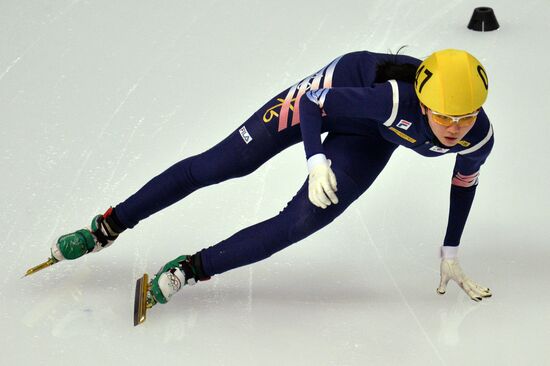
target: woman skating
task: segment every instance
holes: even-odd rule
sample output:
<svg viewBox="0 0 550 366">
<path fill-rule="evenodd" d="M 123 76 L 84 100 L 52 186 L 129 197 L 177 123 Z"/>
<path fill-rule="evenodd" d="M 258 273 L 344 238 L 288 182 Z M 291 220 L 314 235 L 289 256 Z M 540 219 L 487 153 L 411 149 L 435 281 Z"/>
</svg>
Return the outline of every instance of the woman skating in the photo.
<svg viewBox="0 0 550 366">
<path fill-rule="evenodd" d="M 185 197 L 197 189 L 251 173 L 272 157 L 289 146 L 304 141 L 309 177 L 293 198 L 279 214 L 265 221 L 244 229 L 225 240 L 191 255 L 183 255 L 167 263 L 151 281 L 148 297 L 149 306 L 165 302 L 185 284 L 193 284 L 229 270 L 262 260 L 324 227 L 338 216 L 372 184 L 398 146 L 402 145 L 430 158 L 451 153 L 457 154 L 452 176 L 449 220 L 442 248 L 440 293 L 444 293 L 450 279 L 455 280 L 473 300 L 491 296 L 489 289 L 478 285 L 465 276 L 456 258 L 461 235 L 474 198 L 480 168 L 490 153 L 494 142 L 492 127 L 482 107 L 487 97 L 488 77 L 479 61 L 463 50 L 442 50 L 434 53 L 423 62 L 404 55 L 378 54 L 365 51 L 343 55 L 315 73 L 274 97 L 224 140 L 203 153 L 180 161 L 150 181 L 136 193 L 104 214 L 94 217 L 90 227 L 60 237 L 52 246 L 52 261 L 77 258 L 87 253 L 98 251 L 110 245 L 124 230 L 135 227 L 140 221 Z M 320 134 L 329 132 L 323 143 Z"/>
</svg>

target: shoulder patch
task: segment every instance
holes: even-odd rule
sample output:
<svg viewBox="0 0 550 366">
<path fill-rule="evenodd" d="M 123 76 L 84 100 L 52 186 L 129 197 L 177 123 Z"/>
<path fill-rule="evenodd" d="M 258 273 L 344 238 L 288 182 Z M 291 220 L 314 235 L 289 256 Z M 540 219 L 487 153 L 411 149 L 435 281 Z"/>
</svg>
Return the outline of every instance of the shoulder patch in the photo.
<svg viewBox="0 0 550 366">
<path fill-rule="evenodd" d="M 408 121 L 401 119 L 397 124 L 396 126 L 399 128 L 404 129 L 402 130 L 407 130 L 411 127 L 412 123 Z"/>
</svg>

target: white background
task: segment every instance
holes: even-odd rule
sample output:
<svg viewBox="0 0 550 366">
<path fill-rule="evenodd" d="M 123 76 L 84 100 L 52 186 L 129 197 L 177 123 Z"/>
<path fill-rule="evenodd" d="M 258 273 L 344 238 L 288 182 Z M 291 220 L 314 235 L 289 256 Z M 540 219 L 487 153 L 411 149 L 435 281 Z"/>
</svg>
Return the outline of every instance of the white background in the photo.
<svg viewBox="0 0 550 366">
<path fill-rule="evenodd" d="M 0 350 L 4 364 L 48 363 L 54 365 L 149 364 L 153 362 L 216 365 L 541 365 L 550 358 L 550 275 L 548 161 L 550 154 L 548 44 L 550 4 L 547 0 L 505 1 L 288 1 L 5 1 L 0 4 L 0 265 Z M 152 308 L 144 325 L 132 327 L 134 282 L 143 272 L 153 273 L 168 260 L 214 244 L 242 228 L 277 214 L 307 177 L 303 149 L 299 144 L 278 155 L 250 176 L 204 189 L 125 232 L 114 246 L 98 254 L 63 263 L 21 280 L 25 270 L 47 259 L 50 243 L 59 236 L 88 224 L 92 217 L 129 196 L 169 165 L 216 144 L 273 95 L 315 71 L 343 53 L 364 49 L 379 52 L 394 51 L 406 44 L 405 53 L 422 58 L 441 48 L 465 48 L 482 60 L 490 77 L 490 94 L 485 108 L 495 128 L 495 149 L 482 170 L 476 199 L 461 243 L 460 258 L 467 275 L 492 289 L 494 297 L 475 304 L 453 283 L 444 297 L 434 293 L 439 281 L 438 249 L 445 233 L 453 156 L 429 159 L 400 147 L 374 186 L 330 226 L 260 263 L 232 271 L 177 294 L 169 304 Z M 475 6 L 493 6 L 501 25 L 498 31 L 478 34 L 465 28 Z"/>
</svg>

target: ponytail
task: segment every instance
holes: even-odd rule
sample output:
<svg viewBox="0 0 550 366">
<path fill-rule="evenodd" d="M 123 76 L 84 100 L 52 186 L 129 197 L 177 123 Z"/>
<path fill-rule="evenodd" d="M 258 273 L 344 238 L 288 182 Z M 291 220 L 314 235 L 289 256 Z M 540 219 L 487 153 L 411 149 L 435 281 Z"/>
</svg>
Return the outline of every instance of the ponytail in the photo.
<svg viewBox="0 0 550 366">
<path fill-rule="evenodd" d="M 378 65 L 377 66 L 376 74 L 375 83 L 380 83 L 385 82 L 392 79 L 396 80 L 410 83 L 414 83 L 418 66 L 410 63 L 397 63 L 397 56 L 402 49 L 407 46 L 402 46 L 397 52 L 394 56 L 394 61 L 387 61 Z"/>
</svg>

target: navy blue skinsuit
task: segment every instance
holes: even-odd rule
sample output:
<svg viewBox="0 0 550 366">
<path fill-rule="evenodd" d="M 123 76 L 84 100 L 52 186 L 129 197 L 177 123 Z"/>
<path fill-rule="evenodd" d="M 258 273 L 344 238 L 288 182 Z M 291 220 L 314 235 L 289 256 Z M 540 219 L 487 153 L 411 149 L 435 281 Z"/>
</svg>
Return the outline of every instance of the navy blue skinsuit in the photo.
<svg viewBox="0 0 550 366">
<path fill-rule="evenodd" d="M 420 61 L 409 56 L 380 54 L 363 51 L 341 56 L 325 67 L 274 97 L 225 139 L 207 151 L 180 161 L 150 181 L 136 193 L 115 207 L 118 218 L 128 228 L 134 227 L 138 222 L 187 196 L 197 189 L 251 173 L 276 154 L 303 139 L 307 158 L 317 154 L 325 154 L 332 162 L 332 168 L 337 178 L 339 203 L 324 209 L 316 207 L 308 200 L 307 180 L 279 215 L 244 229 L 215 245 L 200 251 L 204 274 L 210 276 L 261 260 L 306 237 L 330 223 L 339 215 L 370 186 L 385 166 L 395 149 L 401 144 L 425 156 L 432 157 L 450 153 L 457 153 L 452 182 L 449 221 L 444 245 L 458 246 L 474 196 L 480 167 L 490 153 L 493 143 L 492 127 L 482 110 L 473 128 L 458 145 L 449 149 L 441 145 L 434 136 L 421 112 L 412 84 L 393 80 L 375 84 L 376 65 L 387 61 L 419 65 Z M 329 132 L 322 144 L 320 137 L 321 132 Z"/>
</svg>

